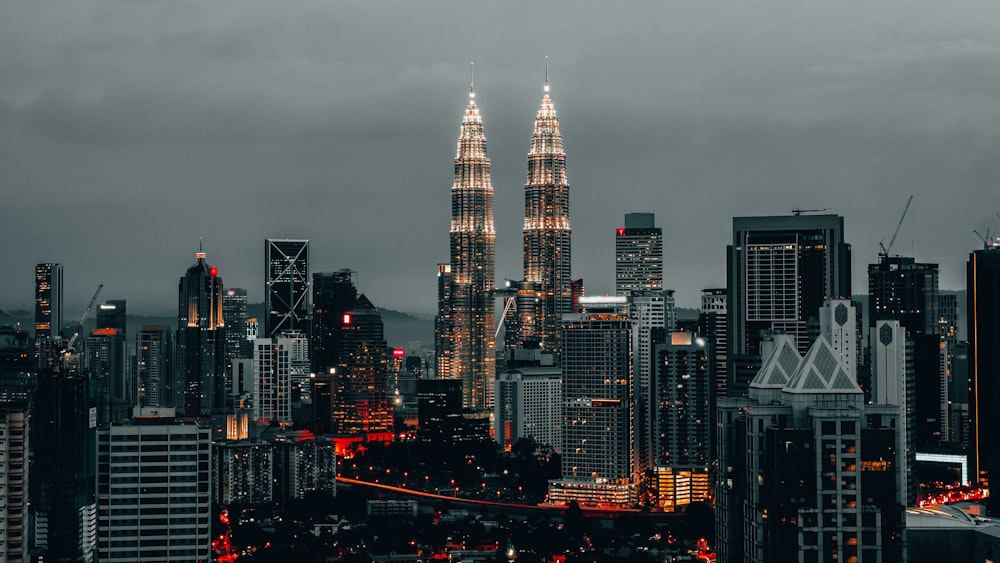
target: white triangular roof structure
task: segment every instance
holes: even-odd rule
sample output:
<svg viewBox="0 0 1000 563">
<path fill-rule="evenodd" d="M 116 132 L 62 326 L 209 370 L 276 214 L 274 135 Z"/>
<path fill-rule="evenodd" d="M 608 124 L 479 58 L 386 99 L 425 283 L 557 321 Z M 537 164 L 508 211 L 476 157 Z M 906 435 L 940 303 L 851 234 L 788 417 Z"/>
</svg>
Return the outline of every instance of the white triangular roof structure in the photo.
<svg viewBox="0 0 1000 563">
<path fill-rule="evenodd" d="M 798 352 L 794 337 L 790 335 L 775 335 L 774 340 L 774 346 L 771 352 L 764 361 L 761 368 L 750 384 L 751 388 L 766 389 L 783 389 L 791 379 L 802 360 L 802 356 Z"/>
<path fill-rule="evenodd" d="M 862 390 L 849 376 L 829 342 L 824 337 L 820 337 L 813 344 L 784 388 L 783 392 L 821 394 L 827 393 L 846 394 L 863 394 Z"/>
</svg>

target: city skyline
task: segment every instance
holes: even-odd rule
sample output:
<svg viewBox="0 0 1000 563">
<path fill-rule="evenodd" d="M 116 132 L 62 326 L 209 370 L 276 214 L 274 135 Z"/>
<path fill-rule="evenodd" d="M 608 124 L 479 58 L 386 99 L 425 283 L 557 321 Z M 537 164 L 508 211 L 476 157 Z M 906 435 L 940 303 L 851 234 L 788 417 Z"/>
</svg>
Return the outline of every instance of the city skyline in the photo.
<svg viewBox="0 0 1000 563">
<path fill-rule="evenodd" d="M 455 112 L 467 94 L 469 60 L 475 61 L 483 118 L 488 123 L 496 210 L 496 279 L 521 276 L 524 158 L 547 54 L 573 179 L 574 279 L 582 277 L 591 295 L 614 291 L 614 231 L 625 212 L 654 212 L 664 233 L 664 287 L 677 290 L 677 305 L 695 308 L 701 288 L 725 286 L 725 253 L 731 216 L 786 215 L 793 209 L 825 209 L 842 216 L 853 250 L 853 288 L 864 288 L 864 266 L 876 259 L 879 240 L 888 240 L 909 194 L 916 196 L 892 252 L 940 264 L 942 289 L 964 288 L 964 260 L 981 245 L 972 229 L 999 231 L 996 154 L 1000 143 L 997 25 L 996 6 L 919 4 L 790 6 L 769 11 L 755 5 L 730 7 L 638 5 L 639 12 L 597 4 L 530 6 L 536 17 L 523 18 L 524 5 L 465 8 L 439 4 L 335 7 L 307 2 L 279 9 L 252 3 L 114 5 L 95 3 L 4 4 L 0 16 L 0 169 L 4 169 L 0 236 L 18 243 L 5 250 L 0 309 L 30 309 L 33 292 L 30 270 L 39 262 L 64 264 L 66 313 L 80 310 L 99 282 L 137 312 L 170 312 L 177 273 L 187 266 L 199 235 L 229 286 L 247 288 L 250 302 L 263 302 L 259 248 L 262 238 L 309 238 L 314 271 L 355 270 L 366 292 L 382 307 L 427 314 L 435 312 L 435 265 L 447 258 L 448 195 Z M 510 41 L 513 31 L 540 37 L 528 46 Z"/>
</svg>

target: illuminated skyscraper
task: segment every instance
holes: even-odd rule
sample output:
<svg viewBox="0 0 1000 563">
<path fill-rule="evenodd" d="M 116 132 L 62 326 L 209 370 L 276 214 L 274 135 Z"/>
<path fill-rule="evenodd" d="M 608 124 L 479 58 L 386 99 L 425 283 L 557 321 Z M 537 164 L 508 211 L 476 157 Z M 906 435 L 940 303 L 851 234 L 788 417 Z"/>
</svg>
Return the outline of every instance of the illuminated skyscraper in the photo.
<svg viewBox="0 0 1000 563">
<path fill-rule="evenodd" d="M 627 213 L 625 217 L 625 226 L 616 229 L 616 251 L 615 255 L 616 277 L 616 295 L 628 295 L 640 292 L 662 291 L 663 285 L 662 229 L 654 226 L 654 213 Z"/>
<path fill-rule="evenodd" d="M 339 363 L 335 372 L 332 402 L 333 433 L 354 436 L 364 436 L 367 441 L 391 441 L 393 436 L 393 411 L 388 389 L 387 356 L 387 346 L 384 336 L 384 327 L 380 313 L 365 295 L 361 294 L 351 309 L 343 313 L 340 339 Z"/>
<path fill-rule="evenodd" d="M 308 240 L 265 239 L 265 331 L 263 337 L 277 336 L 279 332 L 296 330 L 308 333 L 307 315 L 308 309 L 307 303 L 309 291 L 308 256 Z"/>
<path fill-rule="evenodd" d="M 53 338 L 59 336 L 62 326 L 63 274 L 62 265 L 54 263 L 41 263 L 36 265 L 35 306 L 35 337 L 39 339 L 44 338 Z"/>
<path fill-rule="evenodd" d="M 524 282 L 537 284 L 539 303 L 535 334 L 543 351 L 558 351 L 561 315 L 572 312 L 571 245 L 571 233 L 569 211 L 569 187 L 566 171 L 565 154 L 557 116 L 549 94 L 549 84 L 546 76 L 543 98 L 537 113 L 528 156 L 528 169 L 525 187 L 525 214 L 523 236 Z"/>
<path fill-rule="evenodd" d="M 490 409 L 493 404 L 495 304 L 494 299 L 494 256 L 493 193 L 483 123 L 476 104 L 474 91 L 470 91 L 469 104 L 463 117 L 454 165 L 454 182 L 451 189 L 452 213 L 450 232 L 450 286 L 439 309 L 439 318 L 447 318 L 450 312 L 450 321 L 442 324 L 445 329 L 446 362 L 439 362 L 439 366 L 447 369 L 438 373 L 439 377 L 460 378 L 462 382 L 463 407 L 478 410 Z"/>
<path fill-rule="evenodd" d="M 179 296 L 178 325 L 176 343 L 176 381 L 174 389 L 174 405 L 178 414 L 195 416 L 208 413 L 223 406 L 225 393 L 225 339 L 222 311 L 223 283 L 217 269 L 206 264 L 206 253 L 199 251 L 196 255 L 197 261 L 179 281 Z"/>
<path fill-rule="evenodd" d="M 342 331 L 342 315 L 353 307 L 358 295 L 354 280 L 355 272 L 349 269 L 342 269 L 335 272 L 317 272 L 312 275 L 312 307 L 311 358 L 313 369 L 316 373 L 327 373 L 329 369 L 337 366 L 339 359 L 339 349 Z"/>
</svg>

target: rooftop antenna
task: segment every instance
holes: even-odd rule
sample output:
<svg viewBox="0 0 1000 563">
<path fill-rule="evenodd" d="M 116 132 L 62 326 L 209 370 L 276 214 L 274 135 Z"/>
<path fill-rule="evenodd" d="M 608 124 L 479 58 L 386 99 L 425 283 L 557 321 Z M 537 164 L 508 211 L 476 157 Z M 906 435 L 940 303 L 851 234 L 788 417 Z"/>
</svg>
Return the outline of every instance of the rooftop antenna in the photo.
<svg viewBox="0 0 1000 563">
<path fill-rule="evenodd" d="M 548 56 L 545 56 L 545 75 L 544 92 L 549 93 L 549 81 Z"/>
</svg>

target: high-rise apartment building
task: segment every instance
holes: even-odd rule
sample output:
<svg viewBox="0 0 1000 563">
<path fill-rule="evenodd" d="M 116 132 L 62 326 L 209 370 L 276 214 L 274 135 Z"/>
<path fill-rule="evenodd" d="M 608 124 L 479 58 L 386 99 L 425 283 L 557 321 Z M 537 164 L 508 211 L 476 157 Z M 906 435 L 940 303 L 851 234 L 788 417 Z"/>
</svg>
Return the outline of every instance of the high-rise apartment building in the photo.
<svg viewBox="0 0 1000 563">
<path fill-rule="evenodd" d="M 627 507 L 637 504 L 639 469 L 634 449 L 633 424 L 632 323 L 628 316 L 616 312 L 622 305 L 622 299 L 611 298 L 604 303 L 588 300 L 585 313 L 565 315 L 562 328 L 563 420 L 562 477 L 549 483 L 549 501 L 557 503 L 566 503 L 575 500 L 581 504 Z"/>
<path fill-rule="evenodd" d="M 534 333 L 543 351 L 559 352 L 561 315 L 573 311 L 573 299 L 571 271 L 571 233 L 569 209 L 569 185 L 566 173 L 566 159 L 557 116 L 549 94 L 549 86 L 546 78 L 543 98 L 536 115 L 528 158 L 528 170 L 525 188 L 525 209 L 523 233 L 523 245 L 524 281 L 537 285 L 538 312 L 534 320 Z"/>
<path fill-rule="evenodd" d="M 28 402 L 17 402 L 0 404 L 0 467 L 0 561 L 13 563 L 27 561 L 29 542 L 28 530 L 29 514 L 29 437 L 30 419 Z"/>
<path fill-rule="evenodd" d="M 698 328 L 698 333 L 711 342 L 714 358 L 713 372 L 715 379 L 713 394 L 716 398 L 727 396 L 728 358 L 728 348 L 727 335 L 728 317 L 727 290 L 723 288 L 709 288 L 702 291 Z"/>
<path fill-rule="evenodd" d="M 225 329 L 222 312 L 223 296 L 223 282 L 216 268 L 206 264 L 206 254 L 200 250 L 196 255 L 196 261 L 179 280 L 179 300 L 175 363 L 174 405 L 179 415 L 196 416 L 209 413 L 224 406 L 226 372 L 225 349 Z"/>
<path fill-rule="evenodd" d="M 811 342 L 808 326 L 811 320 L 817 323 L 819 309 L 827 299 L 851 298 L 851 246 L 844 241 L 844 218 L 836 215 L 791 215 L 793 216 L 733 217 L 733 243 L 727 249 L 728 305 L 730 370 L 729 391 L 744 391 L 761 364 L 760 340 L 770 333 L 794 334 L 800 353 L 805 353 Z"/>
<path fill-rule="evenodd" d="M 137 406 L 144 407 L 172 406 L 173 374 L 172 370 L 173 350 L 173 336 L 167 325 L 144 325 L 136 334 L 135 356 L 136 364 L 135 368 L 137 388 Z"/>
<path fill-rule="evenodd" d="M 709 470 L 712 461 L 710 449 L 714 428 L 713 397 L 714 377 L 710 343 L 704 338 L 690 332 L 673 332 L 661 343 L 656 344 L 653 354 L 654 359 L 653 434 L 653 480 L 651 488 L 655 492 L 657 506 L 666 511 L 673 511 L 692 502 L 705 501 L 711 497 Z"/>
<path fill-rule="evenodd" d="M 100 562 L 129 562 L 208 561 L 211 557 L 211 501 L 209 492 L 211 455 L 210 430 L 191 422 L 180 422 L 171 417 L 137 417 L 129 423 L 112 425 L 98 431 L 97 488 L 98 522 L 97 557 Z"/>
<path fill-rule="evenodd" d="M 53 263 L 38 263 L 35 269 L 35 339 L 58 337 L 62 329 L 63 321 L 63 269 L 61 264 Z"/>
<path fill-rule="evenodd" d="M 312 307 L 311 358 L 313 371 L 317 373 L 327 373 L 329 369 L 338 366 L 342 325 L 342 316 L 354 306 L 358 296 L 354 278 L 355 271 L 342 269 L 335 272 L 317 272 L 312 275 Z"/>
<path fill-rule="evenodd" d="M 474 91 L 470 91 L 469 102 L 462 121 L 454 165 L 454 179 L 451 192 L 450 255 L 450 280 L 437 317 L 448 320 L 441 326 L 447 329 L 441 345 L 448 348 L 445 354 L 447 372 L 439 371 L 438 377 L 460 378 L 463 383 L 463 404 L 465 408 L 482 411 L 491 409 L 493 405 L 493 380 L 495 376 L 495 311 L 494 294 L 495 272 L 495 236 L 493 218 L 493 192 L 483 122 L 476 104 Z"/>
<path fill-rule="evenodd" d="M 970 254 L 967 264 L 968 336 L 969 340 L 968 357 L 970 388 L 969 411 L 976 481 L 988 485 L 992 477 L 1000 475 L 1000 420 L 1000 409 L 994 408 L 992 404 L 1000 394 L 1000 334 L 1000 244 L 993 243 Z"/>
<path fill-rule="evenodd" d="M 817 563 L 825 561 L 896 562 L 905 561 L 904 494 L 901 488 L 905 463 L 899 459 L 899 411 L 896 405 L 864 405 L 864 393 L 849 377 L 840 359 L 825 337 L 819 336 L 804 358 L 799 356 L 794 335 L 775 335 L 774 344 L 749 388 L 749 397 L 728 397 L 719 401 L 717 429 L 720 442 L 716 491 L 716 543 L 719 563 L 790 561 Z"/>
<path fill-rule="evenodd" d="M 660 341 L 667 330 L 665 300 L 661 292 L 642 292 L 636 291 L 627 298 L 627 304 L 623 306 L 632 321 L 632 346 L 633 386 L 635 424 L 634 433 L 638 462 L 644 471 L 653 469 L 656 446 L 655 418 L 654 349 L 655 344 Z"/>
<path fill-rule="evenodd" d="M 510 451 L 520 438 L 530 438 L 540 446 L 550 446 L 557 452 L 561 450 L 562 400 L 560 368 L 550 365 L 543 365 L 540 350 L 512 350 L 511 354 L 532 355 L 532 361 L 512 361 L 516 365 L 496 377 L 494 428 L 495 441 L 506 451 Z"/>
<path fill-rule="evenodd" d="M 255 339 L 253 359 L 252 404 L 251 410 L 253 419 L 265 426 L 272 423 L 285 427 L 292 425 L 291 402 L 291 367 L 292 345 L 290 338 L 277 337 Z"/>
<path fill-rule="evenodd" d="M 247 440 L 215 442 L 212 447 L 213 461 L 213 486 L 212 501 L 224 505 L 235 503 L 258 504 L 274 502 L 274 454 L 272 445 L 267 443 Z"/>
<path fill-rule="evenodd" d="M 662 229 L 654 225 L 654 213 L 627 213 L 624 219 L 624 226 L 616 229 L 615 265 L 616 271 L 616 295 L 629 295 L 640 292 L 658 292 L 663 290 L 663 272 Z"/>
<path fill-rule="evenodd" d="M 452 283 L 453 279 L 451 265 L 447 263 L 439 263 L 437 267 L 437 291 L 438 305 L 437 314 L 434 319 L 435 375 L 439 377 L 452 377 L 452 356 L 451 339 L 453 332 L 453 318 L 451 308 Z"/>
<path fill-rule="evenodd" d="M 265 329 L 263 337 L 273 337 L 284 331 L 296 331 L 308 332 L 309 263 L 308 256 L 308 240 L 274 239 L 265 239 Z"/>
</svg>

